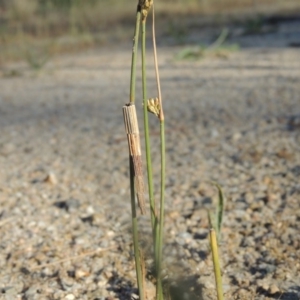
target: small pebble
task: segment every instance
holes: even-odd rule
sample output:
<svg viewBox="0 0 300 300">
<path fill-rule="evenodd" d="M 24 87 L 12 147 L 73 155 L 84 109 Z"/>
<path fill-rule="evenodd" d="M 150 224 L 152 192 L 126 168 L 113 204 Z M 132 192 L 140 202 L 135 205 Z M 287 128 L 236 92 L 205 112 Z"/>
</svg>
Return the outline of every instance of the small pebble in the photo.
<svg viewBox="0 0 300 300">
<path fill-rule="evenodd" d="M 56 176 L 53 172 L 49 172 L 46 177 L 45 180 L 45 182 L 55 185 L 58 183 L 57 177 Z"/>
<path fill-rule="evenodd" d="M 279 293 L 280 293 L 280 289 L 274 284 L 272 284 L 269 288 L 268 290 L 271 295 L 273 295 Z"/>
</svg>

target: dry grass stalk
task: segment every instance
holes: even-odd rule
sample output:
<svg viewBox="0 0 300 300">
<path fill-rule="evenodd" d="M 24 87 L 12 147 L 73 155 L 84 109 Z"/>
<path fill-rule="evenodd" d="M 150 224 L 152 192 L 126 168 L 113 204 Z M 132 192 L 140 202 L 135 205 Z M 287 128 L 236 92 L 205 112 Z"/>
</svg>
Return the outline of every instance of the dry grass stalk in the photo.
<svg viewBox="0 0 300 300">
<path fill-rule="evenodd" d="M 213 261 L 214 267 L 214 271 L 216 284 L 217 294 L 217 298 L 218 300 L 222 300 L 224 299 L 223 295 L 222 278 L 219 258 L 217 241 L 215 229 L 214 231 L 213 227 L 210 231 L 210 241 L 212 252 Z"/>
<path fill-rule="evenodd" d="M 146 214 L 145 198 L 144 193 L 145 189 L 144 187 L 143 172 L 141 155 L 141 151 L 139 131 L 137 118 L 135 104 L 128 104 L 123 107 L 123 113 L 126 132 L 127 134 L 129 151 L 134 165 L 135 181 L 136 191 L 139 207 L 141 211 L 141 214 Z"/>
</svg>

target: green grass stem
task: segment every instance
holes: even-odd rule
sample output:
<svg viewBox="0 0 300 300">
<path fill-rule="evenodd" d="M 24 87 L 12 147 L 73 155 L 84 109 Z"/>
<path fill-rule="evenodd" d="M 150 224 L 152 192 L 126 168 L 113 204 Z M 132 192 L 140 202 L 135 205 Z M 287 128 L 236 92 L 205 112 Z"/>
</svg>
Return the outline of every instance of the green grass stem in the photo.
<svg viewBox="0 0 300 300">
<path fill-rule="evenodd" d="M 217 223 L 217 237 L 218 241 L 220 241 L 221 235 L 221 231 L 223 220 L 224 211 L 225 207 L 225 197 L 222 188 L 217 184 L 215 184 L 218 190 L 218 201 L 216 213 Z"/>
<path fill-rule="evenodd" d="M 136 271 L 137 280 L 140 300 L 145 300 L 145 292 L 143 284 L 144 282 L 142 268 L 142 264 L 140 254 L 138 232 L 138 226 L 136 208 L 135 194 L 134 177 L 134 168 L 133 163 L 131 155 L 129 158 L 130 178 L 131 207 L 133 238 L 134 251 Z M 137 9 L 136 18 L 136 22 L 134 35 L 133 42 L 132 56 L 131 67 L 130 90 L 130 102 L 133 103 L 135 102 L 135 94 L 136 72 L 136 67 L 137 53 L 139 33 L 140 26 L 141 12 Z"/>
<path fill-rule="evenodd" d="M 214 225 L 212 226 L 215 230 L 217 235 L 217 239 L 219 243 L 220 242 L 221 236 L 221 232 L 223 221 L 224 212 L 226 199 L 224 195 L 223 191 L 221 187 L 218 183 L 214 182 L 210 182 L 217 188 L 218 192 L 218 201 L 216 207 L 215 216 L 212 217 L 211 212 L 210 214 L 210 218 L 214 220 L 210 223 Z"/>
<path fill-rule="evenodd" d="M 144 122 L 145 145 L 146 153 L 147 172 L 148 184 L 149 199 L 150 207 L 151 221 L 152 229 L 154 244 L 154 253 L 156 253 L 155 240 L 157 223 L 156 220 L 156 210 L 154 198 L 153 175 L 152 167 L 151 150 L 150 138 L 149 129 L 149 123 L 147 105 L 147 95 L 146 72 L 146 18 L 142 22 L 142 80 L 143 100 Z"/>
<path fill-rule="evenodd" d="M 142 22 L 142 84 L 143 94 L 144 116 L 144 125 L 145 141 L 146 155 L 147 167 L 148 185 L 149 197 L 151 220 L 153 241 L 154 259 L 155 270 L 157 278 L 157 289 L 159 292 L 160 297 L 157 297 L 157 300 L 163 299 L 162 296 L 162 284 L 160 279 L 159 281 L 159 227 L 158 220 L 156 214 L 156 206 L 154 198 L 153 175 L 152 167 L 151 150 L 149 129 L 149 125 L 147 104 L 148 100 L 147 97 L 146 74 L 146 17 Z"/>
<path fill-rule="evenodd" d="M 132 56 L 131 67 L 130 89 L 130 102 L 133 103 L 134 103 L 135 99 L 135 93 L 136 73 L 136 67 L 137 53 L 138 43 L 139 33 L 140 27 L 141 13 L 140 11 L 137 11 L 136 18 L 136 22 L 134 35 L 133 42 Z"/>
<path fill-rule="evenodd" d="M 153 14 L 152 31 L 153 47 L 154 61 L 156 77 L 158 94 L 159 108 L 159 113 L 158 117 L 160 122 L 160 137 L 161 167 L 161 171 L 160 202 L 160 208 L 158 224 L 158 235 L 156 235 L 157 262 L 157 279 L 156 300 L 163 300 L 162 270 L 163 248 L 164 224 L 165 195 L 165 169 L 166 165 L 165 152 L 165 122 L 163 110 L 162 99 L 158 66 L 157 54 L 156 45 L 155 22 L 155 13 L 154 2 L 153 4 Z"/>
</svg>

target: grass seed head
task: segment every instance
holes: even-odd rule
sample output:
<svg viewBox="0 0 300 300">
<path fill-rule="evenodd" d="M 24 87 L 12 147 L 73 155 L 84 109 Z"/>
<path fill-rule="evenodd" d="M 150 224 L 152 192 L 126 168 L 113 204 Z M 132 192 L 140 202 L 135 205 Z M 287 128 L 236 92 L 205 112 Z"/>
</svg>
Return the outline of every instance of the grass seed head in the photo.
<svg viewBox="0 0 300 300">
<path fill-rule="evenodd" d="M 145 20 L 147 17 L 148 13 L 151 8 L 153 4 L 153 0 L 139 0 L 139 6 L 141 10 L 142 18 L 142 20 Z"/>
<path fill-rule="evenodd" d="M 148 99 L 147 104 L 147 110 L 152 113 L 154 114 L 158 117 L 159 117 L 160 111 L 160 103 L 158 98 L 156 97 L 157 98 L 152 98 Z"/>
</svg>

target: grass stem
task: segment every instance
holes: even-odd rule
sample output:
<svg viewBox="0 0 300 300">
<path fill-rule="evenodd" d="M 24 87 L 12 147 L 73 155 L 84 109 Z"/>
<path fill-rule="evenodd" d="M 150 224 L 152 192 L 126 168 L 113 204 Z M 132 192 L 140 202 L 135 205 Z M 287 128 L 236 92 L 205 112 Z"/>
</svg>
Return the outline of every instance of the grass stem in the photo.
<svg viewBox="0 0 300 300">
<path fill-rule="evenodd" d="M 129 156 L 130 174 L 130 181 L 131 203 L 131 210 L 132 220 L 133 240 L 134 252 L 135 260 L 136 272 L 138 285 L 139 295 L 139 299 L 141 300 L 145 300 L 145 292 L 143 284 L 144 282 L 142 270 L 142 263 L 140 258 L 140 254 L 138 238 L 138 226 L 137 219 L 136 206 L 135 197 L 134 176 L 134 171 L 133 160 L 131 156 Z"/>
<path fill-rule="evenodd" d="M 153 48 L 155 71 L 157 84 L 159 107 L 159 115 L 158 115 L 160 123 L 160 136 L 161 168 L 161 175 L 160 198 L 160 209 L 158 225 L 158 236 L 156 240 L 157 246 L 157 285 L 156 296 L 157 300 L 163 300 L 162 277 L 162 262 L 163 256 L 162 252 L 163 248 L 164 222 L 165 193 L 165 170 L 166 166 L 165 151 L 165 122 L 163 110 L 162 99 L 160 84 L 157 55 L 156 46 L 155 20 L 155 15 L 154 2 L 153 4 L 153 15 L 152 30 Z"/>
<path fill-rule="evenodd" d="M 163 300 L 162 281 L 162 261 L 163 257 L 162 253 L 163 247 L 164 225 L 164 217 L 165 195 L 165 125 L 164 120 L 160 120 L 160 128 L 161 150 L 161 181 L 160 204 L 160 209 L 158 229 L 159 229 L 158 238 L 158 255 L 157 262 L 158 260 L 157 266 L 158 264 L 157 271 L 157 299 L 159 300 Z"/>
<path fill-rule="evenodd" d="M 142 269 L 142 264 L 140 254 L 138 234 L 138 227 L 136 207 L 135 196 L 135 183 L 134 185 L 135 177 L 135 172 L 134 168 L 133 157 L 129 154 L 130 183 L 131 205 L 131 209 L 133 237 L 134 254 L 135 258 L 136 273 L 139 293 L 139 299 L 144 300 L 146 299 L 145 295 L 143 274 Z M 141 13 L 138 5 L 136 16 L 136 22 L 134 35 L 133 42 L 132 57 L 131 66 L 130 89 L 130 102 L 132 105 L 135 101 L 135 94 L 136 72 L 136 65 L 138 44 L 139 32 L 140 27 Z"/>
<path fill-rule="evenodd" d="M 157 224 L 156 219 L 156 208 L 154 198 L 153 175 L 152 167 L 151 150 L 150 140 L 149 127 L 148 113 L 147 106 L 147 95 L 146 72 L 146 18 L 142 20 L 142 80 L 143 100 L 144 122 L 145 145 L 146 153 L 147 172 L 149 197 L 150 207 L 151 221 L 152 229 L 154 244 L 154 253 L 155 251 L 155 233 Z"/>
<path fill-rule="evenodd" d="M 222 300 L 224 299 L 223 297 L 222 278 L 221 274 L 220 265 L 218 251 L 217 241 L 215 229 L 214 231 L 213 227 L 210 231 L 210 241 L 212 252 L 213 261 L 214 267 L 214 271 L 216 284 L 217 292 L 217 298 L 218 300 Z"/>
<path fill-rule="evenodd" d="M 140 27 L 141 13 L 138 8 L 136 15 L 136 22 L 134 35 L 133 42 L 132 56 L 131 67 L 130 89 L 130 102 L 133 103 L 134 103 L 135 99 L 135 93 L 136 73 L 136 69 L 137 51 L 138 45 L 139 31 Z"/>
</svg>

